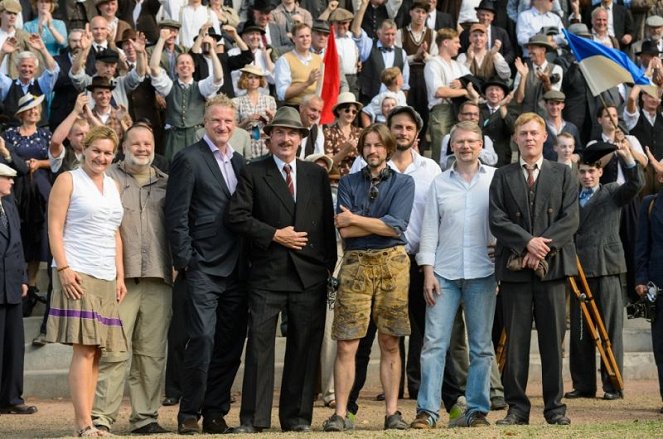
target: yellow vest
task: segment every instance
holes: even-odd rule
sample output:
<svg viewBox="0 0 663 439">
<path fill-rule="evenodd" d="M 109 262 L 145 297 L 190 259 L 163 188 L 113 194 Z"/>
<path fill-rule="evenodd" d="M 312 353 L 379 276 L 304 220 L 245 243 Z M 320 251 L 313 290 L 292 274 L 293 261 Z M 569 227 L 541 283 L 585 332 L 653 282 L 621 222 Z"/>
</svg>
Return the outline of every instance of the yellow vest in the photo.
<svg viewBox="0 0 663 439">
<path fill-rule="evenodd" d="M 310 52 L 311 59 L 307 65 L 303 64 L 293 50 L 283 55 L 290 66 L 291 74 L 291 84 L 303 83 L 308 80 L 310 73 L 313 69 L 321 69 L 322 65 L 322 60 L 320 56 L 314 53 Z M 286 104 L 295 105 L 299 105 L 303 97 L 307 95 L 311 95 L 315 93 L 317 88 L 317 81 L 306 88 L 303 92 L 296 96 L 285 101 Z"/>
</svg>

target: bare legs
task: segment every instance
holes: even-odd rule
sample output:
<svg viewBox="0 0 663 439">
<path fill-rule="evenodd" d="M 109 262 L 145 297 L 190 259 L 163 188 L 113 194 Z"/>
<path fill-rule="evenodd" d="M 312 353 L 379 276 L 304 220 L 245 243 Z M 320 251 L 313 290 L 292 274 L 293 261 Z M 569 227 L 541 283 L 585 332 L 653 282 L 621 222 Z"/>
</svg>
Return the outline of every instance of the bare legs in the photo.
<svg viewBox="0 0 663 439">
<path fill-rule="evenodd" d="M 95 345 L 87 345 L 73 344 L 73 354 L 68 378 L 71 396 L 74 407 L 76 429 L 80 430 L 92 425 L 92 421 L 91 414 L 94 401 L 97 381 L 99 370 L 99 361 L 101 354 L 101 350 Z"/>
</svg>

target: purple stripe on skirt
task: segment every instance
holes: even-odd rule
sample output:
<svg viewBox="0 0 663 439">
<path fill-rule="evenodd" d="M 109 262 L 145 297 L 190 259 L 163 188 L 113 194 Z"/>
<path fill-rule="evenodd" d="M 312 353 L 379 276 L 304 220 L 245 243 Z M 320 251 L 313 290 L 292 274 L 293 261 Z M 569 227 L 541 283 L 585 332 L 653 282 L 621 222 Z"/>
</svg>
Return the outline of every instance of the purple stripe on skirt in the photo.
<svg viewBox="0 0 663 439">
<path fill-rule="evenodd" d="M 49 316 L 71 318 L 93 319 L 98 321 L 103 324 L 109 326 L 117 326 L 122 327 L 122 323 L 121 319 L 117 318 L 111 318 L 105 317 L 101 315 L 94 311 L 70 310 L 60 309 L 51 307 L 49 311 Z"/>
</svg>

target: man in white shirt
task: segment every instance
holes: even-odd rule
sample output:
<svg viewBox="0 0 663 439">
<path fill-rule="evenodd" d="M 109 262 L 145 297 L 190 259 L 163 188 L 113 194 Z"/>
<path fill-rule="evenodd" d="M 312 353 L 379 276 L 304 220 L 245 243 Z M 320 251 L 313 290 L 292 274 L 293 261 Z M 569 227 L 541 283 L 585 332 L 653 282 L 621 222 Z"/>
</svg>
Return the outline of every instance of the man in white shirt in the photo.
<svg viewBox="0 0 663 439">
<path fill-rule="evenodd" d="M 421 357 L 422 379 L 417 401 L 417 417 L 412 424 L 412 428 L 427 429 L 435 427 L 441 401 L 440 391 L 446 356 L 457 311 L 462 300 L 468 332 L 471 362 L 468 371 L 466 394 L 468 406 L 464 414 L 449 424 L 453 427 L 472 427 L 489 425 L 486 415 L 490 409 L 490 371 L 493 354 L 491 334 L 496 301 L 496 283 L 494 275 L 494 264 L 488 253 L 488 247 L 495 243 L 488 224 L 489 189 L 495 169 L 482 164 L 478 157 L 483 148 L 482 131 L 474 121 L 463 121 L 451 130 L 451 143 L 455 158 L 454 166 L 434 179 L 428 194 L 421 232 L 420 247 L 416 258 L 424 273 L 424 296 L 426 303 L 426 335 Z"/>
<path fill-rule="evenodd" d="M 530 38 L 540 32 L 543 27 L 556 27 L 560 32 L 555 38 L 555 43 L 558 44 L 564 41 L 561 31 L 564 27 L 560 16 L 552 12 L 553 3 L 549 0 L 533 0 L 531 8 L 519 14 L 516 25 L 517 42 L 523 47 L 523 56 L 528 57 L 528 50 L 527 46 Z"/>
</svg>

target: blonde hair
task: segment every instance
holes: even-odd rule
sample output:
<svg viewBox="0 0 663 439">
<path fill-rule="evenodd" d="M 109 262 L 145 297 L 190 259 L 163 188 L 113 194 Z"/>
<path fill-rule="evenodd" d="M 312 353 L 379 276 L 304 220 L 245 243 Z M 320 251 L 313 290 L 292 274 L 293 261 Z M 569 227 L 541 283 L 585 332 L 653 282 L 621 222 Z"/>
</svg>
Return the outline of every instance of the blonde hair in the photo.
<svg viewBox="0 0 663 439">
<path fill-rule="evenodd" d="M 113 144 L 113 153 L 115 154 L 117 150 L 119 144 L 119 140 L 117 134 L 114 129 L 104 125 L 105 126 L 98 126 L 92 127 L 88 133 L 85 137 L 83 141 L 83 145 L 84 149 L 89 148 L 95 141 L 100 140 L 111 140 Z"/>
<path fill-rule="evenodd" d="M 523 125 L 533 121 L 538 123 L 541 127 L 541 128 L 545 130 L 546 126 L 545 120 L 539 115 L 535 113 L 531 112 L 527 112 L 520 115 L 516 120 L 514 124 L 514 132 L 517 132 L 519 128 Z"/>
</svg>

